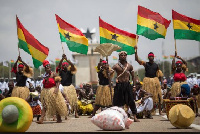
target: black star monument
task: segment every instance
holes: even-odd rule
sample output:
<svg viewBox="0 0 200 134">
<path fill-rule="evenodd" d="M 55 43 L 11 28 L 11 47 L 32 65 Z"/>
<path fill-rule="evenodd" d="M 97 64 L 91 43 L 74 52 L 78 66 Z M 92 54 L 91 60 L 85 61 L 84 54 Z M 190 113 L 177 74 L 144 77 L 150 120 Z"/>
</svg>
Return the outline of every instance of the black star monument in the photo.
<svg viewBox="0 0 200 134">
<path fill-rule="evenodd" d="M 82 33 L 87 37 L 85 38 L 90 38 L 92 41 L 92 34 L 93 34 L 95 33 L 91 33 L 88 27 L 86 33 Z"/>
</svg>

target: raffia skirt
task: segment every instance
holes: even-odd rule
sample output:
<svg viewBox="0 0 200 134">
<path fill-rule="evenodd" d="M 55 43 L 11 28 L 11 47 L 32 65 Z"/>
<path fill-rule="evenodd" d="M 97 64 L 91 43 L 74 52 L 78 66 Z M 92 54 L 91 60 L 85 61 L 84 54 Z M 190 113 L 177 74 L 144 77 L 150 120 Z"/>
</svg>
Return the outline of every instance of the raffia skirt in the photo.
<svg viewBox="0 0 200 134">
<path fill-rule="evenodd" d="M 67 113 L 67 108 L 64 97 L 62 95 L 59 89 L 57 93 L 53 93 L 55 89 L 55 87 L 51 87 L 53 88 L 44 88 L 42 89 L 40 97 L 41 97 L 41 102 L 44 109 L 45 107 L 47 117 L 51 117 L 57 114 L 59 114 L 61 116 L 66 116 L 68 112 Z"/>
<path fill-rule="evenodd" d="M 103 85 L 99 85 L 97 89 L 96 94 L 95 105 L 97 105 L 103 107 L 108 107 L 112 106 L 112 103 L 114 92 L 113 88 L 112 88 L 110 93 L 110 89 L 108 85 L 104 85 L 103 87 Z M 111 91 L 112 93 L 112 99 L 111 96 Z"/>
<path fill-rule="evenodd" d="M 157 77 L 153 78 L 145 77 L 143 80 L 143 84 L 142 89 L 146 91 L 147 92 L 151 93 L 153 95 L 153 99 L 152 97 L 154 103 L 158 103 L 159 101 L 159 97 L 160 99 L 160 103 L 162 103 L 163 99 L 162 101 L 162 96 L 160 83 L 158 78 Z"/>
<path fill-rule="evenodd" d="M 29 94 L 29 92 L 30 92 L 28 87 L 24 86 L 24 87 L 15 86 L 13 89 L 11 96 L 12 97 L 18 97 L 24 99 L 24 100 L 28 98 Z"/>
<path fill-rule="evenodd" d="M 186 84 L 188 83 L 185 81 L 183 82 L 174 82 L 171 88 L 171 97 L 176 97 L 176 95 L 180 93 L 181 89 L 181 85 Z"/>
<path fill-rule="evenodd" d="M 77 107 L 78 100 L 75 87 L 72 85 L 68 86 L 64 86 L 63 89 L 64 87 L 63 92 L 65 94 L 68 99 L 69 103 L 71 107 L 71 111 L 74 111 Z"/>
</svg>

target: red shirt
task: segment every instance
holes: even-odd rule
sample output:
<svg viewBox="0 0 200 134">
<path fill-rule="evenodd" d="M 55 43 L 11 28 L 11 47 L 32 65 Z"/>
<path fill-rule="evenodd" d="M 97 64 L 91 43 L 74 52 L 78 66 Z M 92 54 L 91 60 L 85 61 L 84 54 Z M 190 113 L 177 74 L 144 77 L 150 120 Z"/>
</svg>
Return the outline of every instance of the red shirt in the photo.
<svg viewBox="0 0 200 134">
<path fill-rule="evenodd" d="M 56 84 L 54 78 L 49 78 L 48 82 L 47 80 L 46 82 L 44 78 L 43 83 L 43 87 L 46 88 L 50 88 L 56 86 Z"/>
<path fill-rule="evenodd" d="M 174 76 L 174 81 L 176 82 L 181 81 L 185 81 L 186 79 L 186 77 L 184 73 L 175 73 Z"/>
</svg>

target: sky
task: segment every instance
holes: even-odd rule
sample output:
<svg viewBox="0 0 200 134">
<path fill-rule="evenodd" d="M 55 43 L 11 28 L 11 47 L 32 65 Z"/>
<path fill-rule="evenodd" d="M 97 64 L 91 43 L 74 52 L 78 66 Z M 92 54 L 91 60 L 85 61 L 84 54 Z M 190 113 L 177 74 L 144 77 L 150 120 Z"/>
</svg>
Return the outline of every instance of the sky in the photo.
<svg viewBox="0 0 200 134">
<path fill-rule="evenodd" d="M 136 34 L 137 26 L 137 15 L 138 5 L 142 6 L 159 13 L 165 18 L 172 21 L 172 9 L 180 13 L 195 19 L 200 19 L 200 7 L 199 9 L 200 1 L 198 0 L 0 0 L 0 50 L 0 60 L 16 60 L 19 53 L 17 45 L 18 43 L 16 20 L 16 14 L 25 28 L 38 40 L 45 46 L 49 48 L 49 54 L 47 59 L 51 60 L 55 60 L 55 58 L 61 58 L 62 54 L 62 47 L 59 35 L 55 14 L 59 15 L 62 19 L 80 29 L 84 29 L 86 31 L 88 27 L 90 31 L 95 28 L 96 32 L 93 36 L 99 43 L 99 16 L 108 23 L 118 28 L 134 34 Z M 147 61 L 147 56 L 149 52 L 153 52 L 156 56 L 156 60 L 163 60 L 162 53 L 167 56 L 174 55 L 175 48 L 174 45 L 174 40 L 173 23 L 171 23 L 167 31 L 165 39 L 150 40 L 142 36 L 139 36 L 138 47 L 138 55 L 142 60 Z M 200 55 L 199 42 L 191 40 L 176 40 L 178 55 L 186 59 L 189 59 Z M 32 57 L 20 49 L 20 52 L 22 59 L 32 65 Z M 128 56 L 128 60 L 133 66 L 136 69 L 141 67 L 135 60 L 134 55 Z M 114 52 L 108 59 L 112 62 L 112 56 L 118 57 L 118 53 Z M 64 43 L 64 50 L 67 47 Z M 172 62 L 169 58 L 168 61 Z"/>
</svg>

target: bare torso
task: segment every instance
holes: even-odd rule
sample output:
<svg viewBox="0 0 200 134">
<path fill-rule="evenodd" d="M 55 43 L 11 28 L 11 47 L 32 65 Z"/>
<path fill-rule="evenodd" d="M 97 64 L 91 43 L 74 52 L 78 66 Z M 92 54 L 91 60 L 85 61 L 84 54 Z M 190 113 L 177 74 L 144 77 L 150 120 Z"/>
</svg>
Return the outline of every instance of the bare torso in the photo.
<svg viewBox="0 0 200 134">
<path fill-rule="evenodd" d="M 131 76 L 133 72 L 134 75 L 133 66 L 128 63 L 126 63 L 122 66 L 124 67 L 123 69 L 118 63 L 113 66 L 113 70 L 115 70 L 117 74 L 117 79 L 119 83 L 120 82 L 129 82 L 130 78 L 130 74 Z M 124 72 L 125 68 L 127 70 Z M 120 77 L 118 77 L 119 76 L 120 74 Z"/>
</svg>

